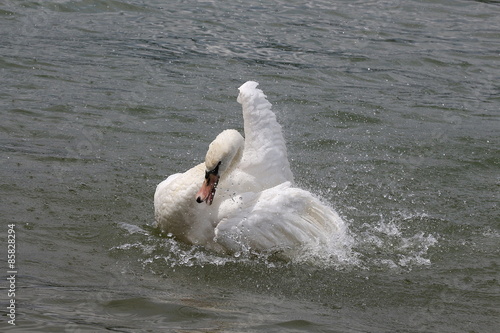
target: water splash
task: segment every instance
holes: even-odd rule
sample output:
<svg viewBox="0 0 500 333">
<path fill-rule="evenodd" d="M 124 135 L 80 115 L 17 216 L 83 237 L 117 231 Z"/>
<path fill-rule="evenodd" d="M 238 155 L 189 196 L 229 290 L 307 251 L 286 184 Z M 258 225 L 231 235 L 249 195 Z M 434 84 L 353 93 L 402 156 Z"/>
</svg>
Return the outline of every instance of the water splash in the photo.
<svg viewBox="0 0 500 333">
<path fill-rule="evenodd" d="M 155 229 L 146 230 L 150 227 L 143 228 L 125 223 L 118 223 L 119 227 L 128 232 L 127 242 L 110 249 L 114 252 L 127 253 L 133 251 L 139 252 L 143 266 L 165 265 L 169 267 L 181 266 L 186 267 L 211 265 L 216 266 L 223 266 L 229 264 L 237 264 L 264 265 L 268 268 L 282 267 L 292 264 L 304 264 L 317 266 L 338 268 L 358 265 L 357 255 L 352 249 L 354 238 L 348 234 L 343 232 L 332 236 L 327 244 L 309 244 L 299 248 L 282 250 L 282 252 L 258 252 L 246 248 L 233 254 L 221 254 L 207 251 L 204 247 L 187 245 L 177 241 L 169 235 L 159 235 Z M 129 241 L 133 238 L 138 238 L 137 241 Z M 287 261 L 283 258 L 293 258 Z"/>
<path fill-rule="evenodd" d="M 119 222 L 118 227 L 128 232 L 127 243 L 113 247 L 112 251 L 123 253 L 137 252 L 143 267 L 155 270 L 163 266 L 172 268 L 179 267 L 187 267 L 222 266 L 230 264 L 263 265 L 268 268 L 284 267 L 290 265 L 309 265 L 321 268 L 348 269 L 352 268 L 371 269 L 397 269 L 410 270 L 415 267 L 432 265 L 428 255 L 429 250 L 438 243 L 438 236 L 418 230 L 407 230 L 404 224 L 417 216 L 394 217 L 387 221 L 381 216 L 377 223 L 365 223 L 354 233 L 347 228 L 341 232 L 331 236 L 328 243 L 319 244 L 309 244 L 299 248 L 286 250 L 285 256 L 278 252 L 268 252 L 258 253 L 248 248 L 230 255 L 211 252 L 199 246 L 190 246 L 177 241 L 169 235 L 160 235 L 157 230 L 150 227 L 141 227 Z M 283 257 L 292 258 L 284 261 Z"/>
<path fill-rule="evenodd" d="M 360 230 L 356 237 L 356 247 L 360 253 L 366 266 L 370 268 L 411 269 L 417 266 L 427 266 L 432 264 L 428 256 L 429 249 L 437 244 L 439 237 L 433 234 L 415 230 L 406 230 L 411 229 L 404 226 L 405 222 L 411 223 L 417 218 L 421 219 L 428 217 L 424 215 L 410 216 L 402 218 L 398 217 L 394 217 L 387 221 L 382 215 L 378 223 L 370 224 L 366 223 L 362 225 Z"/>
</svg>

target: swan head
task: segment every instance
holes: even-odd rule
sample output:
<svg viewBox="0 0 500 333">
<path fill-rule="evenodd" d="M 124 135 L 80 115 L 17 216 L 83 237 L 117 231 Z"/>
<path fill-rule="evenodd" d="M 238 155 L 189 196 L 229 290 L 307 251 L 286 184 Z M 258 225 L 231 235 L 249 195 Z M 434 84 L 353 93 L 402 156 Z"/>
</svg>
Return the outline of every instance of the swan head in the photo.
<svg viewBox="0 0 500 333">
<path fill-rule="evenodd" d="M 211 205 L 214 198 L 219 179 L 230 173 L 231 170 L 236 167 L 236 166 L 241 159 L 244 143 L 244 139 L 238 131 L 234 130 L 225 130 L 219 134 L 213 142 L 209 146 L 205 159 L 205 179 L 200 189 L 196 195 L 196 200 L 199 204 L 204 201 L 209 205 Z"/>
</svg>

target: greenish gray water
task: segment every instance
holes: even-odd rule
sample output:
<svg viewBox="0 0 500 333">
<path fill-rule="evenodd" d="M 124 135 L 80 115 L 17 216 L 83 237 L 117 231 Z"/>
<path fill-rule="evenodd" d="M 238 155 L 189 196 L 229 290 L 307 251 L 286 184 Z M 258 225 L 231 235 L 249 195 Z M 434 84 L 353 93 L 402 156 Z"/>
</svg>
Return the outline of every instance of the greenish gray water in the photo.
<svg viewBox="0 0 500 333">
<path fill-rule="evenodd" d="M 1 330 L 23 332 L 169 331 L 208 332 L 495 332 L 499 324 L 499 202 L 500 10 L 499 1 L 272 1 L 139 1 L 85 0 L 77 1 L 5 1 L 0 4 L 0 147 L 2 238 L 7 240 L 7 224 L 16 224 L 16 327 L 7 324 L 8 282 L 1 283 L 3 311 Z M 224 128 L 242 129 L 241 108 L 236 102 L 237 88 L 248 79 L 258 81 L 272 103 L 287 140 L 289 157 L 297 183 L 329 202 L 347 221 L 352 239 L 349 258 L 337 258 L 333 252 L 326 261 L 285 263 L 270 257 L 220 256 L 164 238 L 153 227 L 153 196 L 156 184 L 170 174 L 188 169 L 202 160 L 209 142 Z M 6 259 L 7 245 L 0 251 Z"/>
</svg>

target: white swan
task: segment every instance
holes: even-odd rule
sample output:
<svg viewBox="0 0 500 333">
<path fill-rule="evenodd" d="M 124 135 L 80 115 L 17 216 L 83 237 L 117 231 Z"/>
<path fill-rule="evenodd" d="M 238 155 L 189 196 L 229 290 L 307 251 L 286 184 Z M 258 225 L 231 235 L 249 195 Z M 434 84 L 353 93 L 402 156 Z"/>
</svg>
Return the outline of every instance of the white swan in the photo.
<svg viewBox="0 0 500 333">
<path fill-rule="evenodd" d="M 285 142 L 279 125 L 268 101 L 256 82 L 249 81 L 241 86 L 237 101 L 242 105 L 243 111 L 245 139 L 235 130 L 226 130 L 219 134 L 210 145 L 204 162 L 181 174 L 172 175 L 158 185 L 154 197 L 155 215 L 157 226 L 183 242 L 200 245 L 219 252 L 233 253 L 243 250 L 292 252 L 306 245 L 328 244 L 336 234 L 345 232 L 345 225 L 337 213 L 307 191 L 294 187 L 293 177 L 287 157 Z"/>
</svg>

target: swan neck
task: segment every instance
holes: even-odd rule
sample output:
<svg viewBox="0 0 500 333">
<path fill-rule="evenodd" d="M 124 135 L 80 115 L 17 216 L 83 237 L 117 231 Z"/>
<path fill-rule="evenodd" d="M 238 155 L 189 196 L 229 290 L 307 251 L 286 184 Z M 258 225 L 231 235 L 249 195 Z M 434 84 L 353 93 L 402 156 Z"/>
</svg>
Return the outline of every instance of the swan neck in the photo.
<svg viewBox="0 0 500 333">
<path fill-rule="evenodd" d="M 242 158 L 243 154 L 243 148 L 239 147 L 236 153 L 226 168 L 222 170 L 218 170 L 221 178 L 225 178 L 233 172 L 238 166 Z"/>
</svg>

